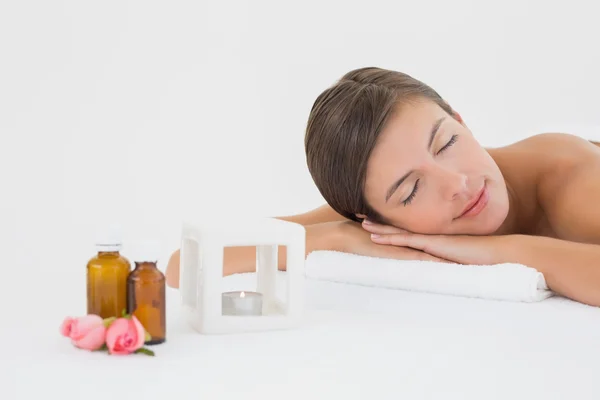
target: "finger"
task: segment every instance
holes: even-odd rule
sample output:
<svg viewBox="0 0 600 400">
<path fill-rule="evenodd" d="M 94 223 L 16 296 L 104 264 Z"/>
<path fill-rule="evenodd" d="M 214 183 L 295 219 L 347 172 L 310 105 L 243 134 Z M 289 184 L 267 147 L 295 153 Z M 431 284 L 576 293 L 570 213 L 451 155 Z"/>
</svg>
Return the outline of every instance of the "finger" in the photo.
<svg viewBox="0 0 600 400">
<path fill-rule="evenodd" d="M 409 247 L 415 249 L 425 251 L 427 246 L 428 240 L 432 240 L 431 238 L 427 238 L 423 235 L 408 233 L 397 233 L 395 234 L 372 234 L 371 239 L 376 243 L 383 244 L 387 244 L 397 246 Z"/>
<path fill-rule="evenodd" d="M 362 224 L 363 228 L 367 231 L 374 234 L 386 235 L 387 234 L 406 233 L 407 231 L 393 226 L 374 223 L 367 220 L 364 220 Z"/>
</svg>

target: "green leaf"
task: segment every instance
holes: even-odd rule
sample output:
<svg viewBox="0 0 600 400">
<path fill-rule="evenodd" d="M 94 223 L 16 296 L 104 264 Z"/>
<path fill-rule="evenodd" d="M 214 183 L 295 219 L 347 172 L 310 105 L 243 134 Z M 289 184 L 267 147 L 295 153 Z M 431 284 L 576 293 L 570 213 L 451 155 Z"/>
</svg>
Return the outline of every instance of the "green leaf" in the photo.
<svg viewBox="0 0 600 400">
<path fill-rule="evenodd" d="M 145 342 L 149 341 L 153 338 L 152 337 L 149 332 L 145 331 Z"/>
<path fill-rule="evenodd" d="M 103 323 L 106 329 L 107 328 L 114 322 L 117 318 L 115 317 L 111 317 L 103 319 Z"/>
<path fill-rule="evenodd" d="M 135 351 L 135 353 L 139 353 L 144 354 L 150 356 L 155 356 L 155 354 L 152 350 L 148 349 L 142 347 L 142 348 L 139 349 Z"/>
</svg>

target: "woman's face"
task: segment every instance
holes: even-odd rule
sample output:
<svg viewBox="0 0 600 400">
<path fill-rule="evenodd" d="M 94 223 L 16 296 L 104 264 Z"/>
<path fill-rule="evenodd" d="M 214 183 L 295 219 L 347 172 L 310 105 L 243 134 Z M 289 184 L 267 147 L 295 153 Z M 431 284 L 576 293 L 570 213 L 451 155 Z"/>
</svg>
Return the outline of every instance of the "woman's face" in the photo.
<svg viewBox="0 0 600 400">
<path fill-rule="evenodd" d="M 414 233 L 435 234 L 469 234 L 478 235 L 491 234 L 500 227 L 508 213 L 508 195 L 503 177 L 498 167 L 487 151 L 483 149 L 463 123 L 449 115 L 434 102 L 423 101 L 403 105 L 399 114 L 392 117 L 382 132 L 368 164 L 365 188 L 366 201 L 391 224 Z"/>
</svg>

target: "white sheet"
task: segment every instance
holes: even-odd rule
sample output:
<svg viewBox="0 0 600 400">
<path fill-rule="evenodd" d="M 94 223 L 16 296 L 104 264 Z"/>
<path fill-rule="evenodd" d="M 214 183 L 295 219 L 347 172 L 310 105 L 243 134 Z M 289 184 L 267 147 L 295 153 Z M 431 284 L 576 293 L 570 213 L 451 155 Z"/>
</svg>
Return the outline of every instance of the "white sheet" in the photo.
<svg viewBox="0 0 600 400">
<path fill-rule="evenodd" d="M 27 316 L 3 325 L 2 342 L 0 398 L 13 399 L 30 399 L 41 386 L 47 394 L 67 398 L 104 399 L 108 398 L 181 399 L 412 399 L 545 399 L 600 399 L 600 310 L 556 297 L 537 303 L 504 302 L 384 289 L 309 280 L 306 285 L 308 317 L 306 326 L 299 330 L 223 336 L 202 336 L 195 333 L 179 317 L 179 299 L 177 290 L 168 290 L 168 343 L 155 347 L 157 358 L 140 356 L 120 358 L 77 350 L 58 335 L 58 324 L 66 309 L 55 310 L 26 325 Z M 252 289 L 254 274 L 226 277 L 223 289 Z M 79 389 L 87 394 L 78 398 Z"/>
</svg>

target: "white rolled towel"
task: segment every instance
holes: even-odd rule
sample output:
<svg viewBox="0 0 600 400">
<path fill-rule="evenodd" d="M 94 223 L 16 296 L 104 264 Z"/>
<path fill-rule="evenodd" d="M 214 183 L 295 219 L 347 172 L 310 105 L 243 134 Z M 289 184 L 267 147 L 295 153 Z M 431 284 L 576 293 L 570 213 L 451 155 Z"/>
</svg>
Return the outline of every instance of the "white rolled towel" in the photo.
<svg viewBox="0 0 600 400">
<path fill-rule="evenodd" d="M 397 289 L 476 298 L 520 302 L 537 302 L 552 296 L 553 292 L 548 289 L 543 274 L 533 268 L 518 264 L 507 263 L 494 265 L 461 265 L 430 261 L 398 260 L 363 256 L 335 251 L 314 251 L 307 256 L 305 267 L 306 278 L 335 282 L 392 289 Z"/>
</svg>

